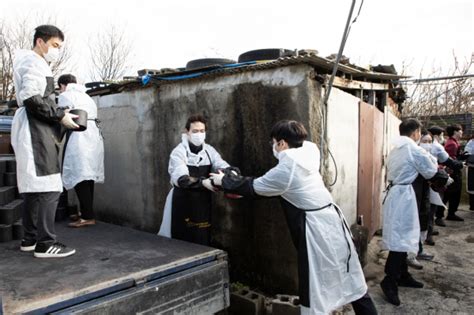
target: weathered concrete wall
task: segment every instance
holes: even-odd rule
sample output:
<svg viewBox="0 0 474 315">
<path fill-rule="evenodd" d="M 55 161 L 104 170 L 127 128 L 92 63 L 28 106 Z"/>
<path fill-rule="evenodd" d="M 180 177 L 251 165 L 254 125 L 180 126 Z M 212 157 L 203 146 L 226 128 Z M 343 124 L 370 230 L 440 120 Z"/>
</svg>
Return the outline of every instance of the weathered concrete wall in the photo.
<svg viewBox="0 0 474 315">
<path fill-rule="evenodd" d="M 312 140 L 319 143 L 320 123 L 320 85 L 312 77 L 312 67 L 299 65 L 269 70 L 244 73 L 212 79 L 190 81 L 167 85 L 96 98 L 104 130 L 106 158 L 106 183 L 97 187 L 96 207 L 99 218 L 109 221 L 156 233 L 160 225 L 165 198 L 170 188 L 167 170 L 169 153 L 179 142 L 187 117 L 194 113 L 203 113 L 209 117 L 207 141 L 214 146 L 229 163 L 239 167 L 245 175 L 262 175 L 276 163 L 268 143 L 270 127 L 277 121 L 283 119 L 294 119 L 302 121 L 308 129 Z M 232 278 L 274 292 L 295 294 L 297 286 L 296 253 L 291 241 L 282 210 L 277 199 L 255 200 L 227 200 L 221 194 L 214 197 L 213 222 L 213 241 L 215 246 L 226 250 L 229 254 Z M 339 168 L 343 167 L 345 175 L 338 185 L 347 185 L 353 178 L 353 161 L 346 167 L 346 152 L 338 150 L 340 140 L 346 144 L 345 134 L 335 130 L 346 124 L 337 115 L 336 129 L 330 127 L 329 133 L 336 138 L 330 148 L 336 153 Z M 342 191 L 342 186 L 335 186 L 336 199 L 344 208 L 348 218 L 355 218 L 355 206 L 352 188 L 347 197 Z M 352 141 L 348 147 L 352 158 L 358 156 L 352 154 L 355 145 Z M 351 107 L 344 121 L 349 120 L 355 110 Z"/>
<path fill-rule="evenodd" d="M 328 141 L 329 147 L 334 157 L 337 167 L 337 181 L 331 188 L 331 193 L 335 201 L 341 208 L 347 220 L 350 225 L 356 222 L 357 210 L 359 148 L 359 99 L 339 89 L 332 89 L 328 102 Z M 333 183 L 336 173 L 333 161 L 329 159 L 328 164 L 329 164 L 330 182 Z"/>
</svg>

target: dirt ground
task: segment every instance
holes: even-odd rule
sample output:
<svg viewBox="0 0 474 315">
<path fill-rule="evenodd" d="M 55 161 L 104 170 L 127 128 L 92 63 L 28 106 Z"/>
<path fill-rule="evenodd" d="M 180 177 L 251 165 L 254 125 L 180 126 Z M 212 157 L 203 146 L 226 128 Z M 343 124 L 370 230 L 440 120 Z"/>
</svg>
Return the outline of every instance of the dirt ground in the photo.
<svg viewBox="0 0 474 315">
<path fill-rule="evenodd" d="M 379 285 L 384 276 L 383 270 L 388 252 L 380 250 L 381 237 L 374 237 L 369 246 L 369 262 L 364 269 L 369 287 L 369 291 L 375 303 L 380 314 L 415 314 L 419 315 L 428 314 L 474 314 L 474 211 L 469 211 L 467 205 L 461 205 L 457 214 L 466 220 L 461 222 L 446 221 L 448 227 L 435 227 L 441 234 L 435 237 L 435 246 L 425 246 L 425 251 L 435 255 L 434 261 L 423 261 L 423 270 L 410 269 L 410 273 L 418 280 L 424 282 L 425 287 L 421 289 L 399 288 L 399 294 L 402 304 L 397 307 L 386 302 Z M 347 310 L 342 314 L 353 314 L 352 310 Z"/>
</svg>

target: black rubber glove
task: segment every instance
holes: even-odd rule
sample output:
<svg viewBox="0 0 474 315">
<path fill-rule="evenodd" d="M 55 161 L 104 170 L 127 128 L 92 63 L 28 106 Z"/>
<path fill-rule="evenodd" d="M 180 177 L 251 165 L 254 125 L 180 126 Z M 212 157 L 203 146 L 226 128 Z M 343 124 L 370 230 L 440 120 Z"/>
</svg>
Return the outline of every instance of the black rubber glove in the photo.
<svg viewBox="0 0 474 315">
<path fill-rule="evenodd" d="M 178 185 L 180 188 L 189 189 L 199 189 L 203 188 L 202 181 L 202 179 L 200 178 L 192 177 L 188 175 L 184 175 L 178 178 Z"/>
<path fill-rule="evenodd" d="M 461 170 L 463 167 L 463 163 L 457 160 L 454 160 L 450 158 L 449 158 L 444 162 L 440 164 L 442 164 L 448 167 L 453 170 Z"/>
<path fill-rule="evenodd" d="M 444 170 L 438 170 L 438 172 L 430 179 L 429 180 L 430 186 L 433 190 L 437 192 L 442 191 L 445 187 L 448 180 L 449 176 Z"/>
</svg>

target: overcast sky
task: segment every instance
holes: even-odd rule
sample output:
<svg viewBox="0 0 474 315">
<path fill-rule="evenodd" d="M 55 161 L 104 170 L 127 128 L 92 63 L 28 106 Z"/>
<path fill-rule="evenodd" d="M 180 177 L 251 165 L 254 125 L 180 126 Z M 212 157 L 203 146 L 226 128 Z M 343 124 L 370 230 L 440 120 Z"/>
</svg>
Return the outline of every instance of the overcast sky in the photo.
<svg viewBox="0 0 474 315">
<path fill-rule="evenodd" d="M 115 24 L 125 29 L 127 35 L 133 43 L 132 70 L 129 74 L 136 75 L 136 70 L 146 68 L 183 67 L 188 60 L 206 57 L 223 57 L 236 60 L 239 54 L 249 50 L 262 48 L 317 49 L 323 57 L 338 51 L 351 0 L 304 0 L 282 1 L 278 0 L 202 1 L 191 0 L 149 1 L 112 1 L 0 0 L 0 18 L 12 21 L 19 17 L 49 14 L 56 17 L 58 26 L 66 30 L 66 39 L 73 51 L 74 59 L 70 69 L 84 80 L 88 80 L 88 40 L 96 34 L 99 29 Z M 394 64 L 400 71 L 403 61 L 412 62 L 411 72 L 415 76 L 421 67 L 430 68 L 435 63 L 447 68 L 452 65 L 452 51 L 462 58 L 470 58 L 473 51 L 474 26 L 473 21 L 474 1 L 470 0 L 365 0 L 358 20 L 353 25 L 344 53 L 353 62 L 363 66 L 369 64 Z M 356 14 L 361 0 L 356 3 Z"/>
</svg>

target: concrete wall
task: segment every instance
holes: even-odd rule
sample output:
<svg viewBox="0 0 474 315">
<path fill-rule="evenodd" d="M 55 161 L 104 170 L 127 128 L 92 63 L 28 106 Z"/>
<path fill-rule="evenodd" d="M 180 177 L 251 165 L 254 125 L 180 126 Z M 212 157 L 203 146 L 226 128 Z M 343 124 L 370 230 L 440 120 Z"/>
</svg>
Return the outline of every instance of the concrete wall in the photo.
<svg viewBox="0 0 474 315">
<path fill-rule="evenodd" d="M 100 219 L 156 233 L 160 225 L 165 198 L 170 188 L 167 170 L 169 153 L 179 143 L 186 119 L 191 113 L 203 113 L 209 117 L 207 141 L 215 147 L 230 164 L 240 167 L 243 174 L 260 176 L 277 163 L 268 144 L 270 127 L 277 121 L 283 119 L 296 119 L 304 122 L 310 133 L 310 139 L 317 140 L 319 133 L 319 84 L 312 79 L 312 68 L 304 64 L 270 70 L 244 73 L 212 79 L 196 80 L 149 88 L 96 98 L 105 136 L 106 183 L 98 186 L 96 192 L 96 209 Z M 282 210 L 277 199 L 253 201 L 243 200 L 227 200 L 221 195 L 214 197 L 213 218 L 213 245 L 228 251 L 231 264 L 231 277 L 273 292 L 296 293 L 297 283 L 296 253 L 293 247 Z"/>
<path fill-rule="evenodd" d="M 168 158 L 171 151 L 180 141 L 187 117 L 194 113 L 203 113 L 209 117 L 207 139 L 231 165 L 239 167 L 244 175 L 260 176 L 277 163 L 268 144 L 271 126 L 280 119 L 295 119 L 303 122 L 308 129 L 312 141 L 319 143 L 320 125 L 320 104 L 321 86 L 313 77 L 313 69 L 305 64 L 268 70 L 236 74 L 222 77 L 185 81 L 158 87 L 150 87 L 108 96 L 96 97 L 105 138 L 105 184 L 97 185 L 95 205 L 99 219 L 155 233 L 160 227 L 165 199 L 169 191 Z M 297 294 L 297 273 L 296 254 L 278 199 L 246 200 L 227 200 L 220 194 L 214 197 L 213 218 L 213 245 L 229 252 L 232 279 L 256 286 L 271 293 Z M 350 225 L 356 219 L 358 159 L 358 98 L 334 88 L 328 107 L 328 130 L 329 146 L 336 160 L 339 178 L 335 186 L 331 189 L 337 203 L 341 205 Z M 329 160 L 325 172 L 330 180 L 334 174 L 333 163 Z"/>
<path fill-rule="evenodd" d="M 350 226 L 356 222 L 357 210 L 358 179 L 359 145 L 359 99 L 341 90 L 334 88 L 331 92 L 328 102 L 328 140 L 329 148 L 333 155 L 337 166 L 337 182 L 330 188 L 335 201 L 341 208 Z M 330 184 L 333 182 L 336 174 L 335 170 L 335 166 L 332 160 L 328 158 Z"/>
</svg>

